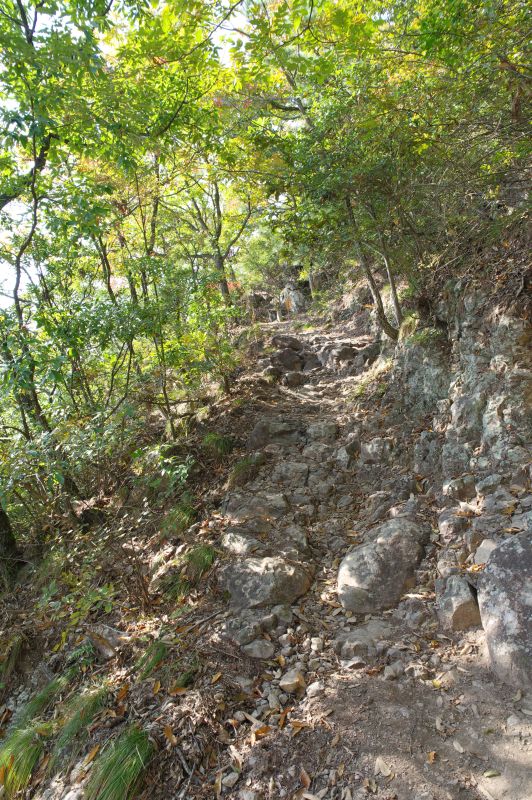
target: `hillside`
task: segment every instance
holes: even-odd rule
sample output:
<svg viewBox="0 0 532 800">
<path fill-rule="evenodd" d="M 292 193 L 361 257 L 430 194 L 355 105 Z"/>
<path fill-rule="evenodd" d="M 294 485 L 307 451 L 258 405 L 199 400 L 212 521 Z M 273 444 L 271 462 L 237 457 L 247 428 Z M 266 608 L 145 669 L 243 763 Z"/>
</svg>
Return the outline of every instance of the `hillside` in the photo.
<svg viewBox="0 0 532 800">
<path fill-rule="evenodd" d="M 530 143 L 529 15 L 521 0 L 360 3 L 353 0 L 53 0 L 4 0 L 0 15 L 0 796 L 6 800 L 364 800 L 528 800 L 532 793 L 532 609 Z"/>
</svg>

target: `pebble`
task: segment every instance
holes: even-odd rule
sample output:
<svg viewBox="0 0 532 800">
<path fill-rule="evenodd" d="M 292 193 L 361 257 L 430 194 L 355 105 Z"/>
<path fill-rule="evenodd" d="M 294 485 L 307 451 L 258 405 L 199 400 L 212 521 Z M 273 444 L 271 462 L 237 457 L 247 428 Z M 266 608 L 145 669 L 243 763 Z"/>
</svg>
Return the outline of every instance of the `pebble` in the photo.
<svg viewBox="0 0 532 800">
<path fill-rule="evenodd" d="M 404 664 L 400 661 L 396 661 L 391 664 L 385 667 L 383 675 L 384 680 L 395 680 L 399 677 L 404 673 Z"/>
<path fill-rule="evenodd" d="M 274 645 L 269 641 L 261 639 L 257 639 L 242 647 L 242 649 L 249 657 L 260 659 L 269 659 L 273 657 L 274 653 Z"/>
<path fill-rule="evenodd" d="M 231 772 L 222 779 L 222 785 L 228 788 L 233 788 L 239 780 L 240 773 L 236 772 Z"/>
<path fill-rule="evenodd" d="M 309 698 L 316 697 L 324 691 L 325 687 L 324 683 L 321 681 L 313 681 L 307 688 L 306 693 Z"/>
<path fill-rule="evenodd" d="M 279 683 L 280 687 L 284 692 L 293 693 L 303 690 L 305 687 L 305 679 L 302 670 L 298 668 L 293 668 L 295 669 L 288 670 L 281 678 Z"/>
</svg>

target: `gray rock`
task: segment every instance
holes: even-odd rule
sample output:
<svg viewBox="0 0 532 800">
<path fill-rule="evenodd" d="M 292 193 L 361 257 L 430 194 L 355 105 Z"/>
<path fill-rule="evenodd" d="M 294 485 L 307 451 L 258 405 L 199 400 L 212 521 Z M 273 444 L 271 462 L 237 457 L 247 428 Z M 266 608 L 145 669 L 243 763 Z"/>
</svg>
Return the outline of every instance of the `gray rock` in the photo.
<svg viewBox="0 0 532 800">
<path fill-rule="evenodd" d="M 296 668 L 287 671 L 281 678 L 278 685 L 284 692 L 291 693 L 295 693 L 304 690 L 306 685 L 304 674 L 300 669 Z"/>
<path fill-rule="evenodd" d="M 451 575 L 444 581 L 436 581 L 436 596 L 438 607 L 438 617 L 442 626 L 448 630 L 457 631 L 466 630 L 480 625 L 480 614 L 477 602 L 471 588 L 466 579 L 459 575 Z"/>
<path fill-rule="evenodd" d="M 274 654 L 274 647 L 272 643 L 264 639 L 257 639 L 245 645 L 241 648 L 249 657 L 260 659 L 271 659 Z"/>
<path fill-rule="evenodd" d="M 311 441 L 318 441 L 327 443 L 331 443 L 336 439 L 338 431 L 338 427 L 336 422 L 330 421 L 332 422 L 319 422 L 310 425 L 307 430 L 307 438 Z"/>
<path fill-rule="evenodd" d="M 273 346 L 280 349 L 284 349 L 288 348 L 297 351 L 303 350 L 303 343 L 295 337 L 290 335 L 282 334 L 278 334 L 273 336 L 271 342 Z"/>
<path fill-rule="evenodd" d="M 277 443 L 283 445 L 297 444 L 303 440 L 303 428 L 302 423 L 298 420 L 261 420 L 254 427 L 248 439 L 247 446 L 249 450 L 255 450 L 260 449 L 268 444 Z"/>
<path fill-rule="evenodd" d="M 360 449 L 360 459 L 362 463 L 387 463 L 389 460 L 393 446 L 393 441 L 389 438 L 377 437 L 369 441 L 361 444 Z"/>
<path fill-rule="evenodd" d="M 492 551 L 489 561 L 479 580 L 478 595 L 482 624 L 485 630 L 491 666 L 495 673 L 505 682 L 528 690 L 532 688 L 532 537 L 528 534 L 520 534 L 510 538 Z"/>
<path fill-rule="evenodd" d="M 475 552 L 474 557 L 474 564 L 484 564 L 488 562 L 492 552 L 501 543 L 493 539 L 484 539 L 481 543 Z"/>
<path fill-rule="evenodd" d="M 298 371 L 302 370 L 303 364 L 303 360 L 301 356 L 293 350 L 289 348 L 287 348 L 278 351 L 271 356 L 272 365 L 279 367 L 287 371 Z"/>
<path fill-rule="evenodd" d="M 338 597 L 345 609 L 358 613 L 370 613 L 396 605 L 404 591 L 415 584 L 414 575 L 416 567 L 423 555 L 423 546 L 428 540 L 430 531 L 406 517 L 398 517 L 377 527 L 372 533 L 372 539 L 349 553 L 341 562 L 338 575 Z"/>
<path fill-rule="evenodd" d="M 309 564 L 305 565 L 276 556 L 244 558 L 222 566 L 218 577 L 221 588 L 230 594 L 232 605 L 239 608 L 252 608 L 280 604 L 291 603 L 309 589 L 313 575 L 313 569 Z"/>
</svg>

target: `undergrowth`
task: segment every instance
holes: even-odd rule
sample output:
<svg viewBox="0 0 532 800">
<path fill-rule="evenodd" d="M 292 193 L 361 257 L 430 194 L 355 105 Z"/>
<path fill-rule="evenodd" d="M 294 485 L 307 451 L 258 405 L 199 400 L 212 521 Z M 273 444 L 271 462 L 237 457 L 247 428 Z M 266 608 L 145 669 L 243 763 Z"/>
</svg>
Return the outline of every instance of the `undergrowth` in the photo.
<svg viewBox="0 0 532 800">
<path fill-rule="evenodd" d="M 198 584 L 201 578 L 213 564 L 217 553 L 211 545 L 198 545 L 183 556 L 177 572 L 171 572 L 161 581 L 161 587 L 168 596 L 175 600 L 183 600 Z"/>
<path fill-rule="evenodd" d="M 95 762 L 92 771 L 85 794 L 85 800 L 127 800 L 131 798 L 140 785 L 143 775 L 154 751 L 154 746 L 146 732 L 137 727 L 131 727 L 121 734 L 119 738 L 107 745 Z"/>
<path fill-rule="evenodd" d="M 139 671 L 139 676 L 141 680 L 146 679 L 164 660 L 168 653 L 168 645 L 162 641 L 157 641 L 152 643 L 141 657 L 137 663 L 137 667 Z"/>
<path fill-rule="evenodd" d="M 51 752 L 47 769 L 51 774 L 66 754 L 71 760 L 79 754 L 89 734 L 88 727 L 97 715 L 105 706 L 108 695 L 107 687 L 101 687 L 89 690 L 80 695 L 76 695 L 65 704 L 59 719 L 60 730 Z"/>
</svg>

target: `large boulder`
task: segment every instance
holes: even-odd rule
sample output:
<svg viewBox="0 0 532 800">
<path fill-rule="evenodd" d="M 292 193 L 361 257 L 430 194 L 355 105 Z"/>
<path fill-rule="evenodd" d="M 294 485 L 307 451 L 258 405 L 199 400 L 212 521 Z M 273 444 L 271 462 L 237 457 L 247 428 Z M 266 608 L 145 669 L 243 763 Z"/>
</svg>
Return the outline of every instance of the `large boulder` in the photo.
<svg viewBox="0 0 532 800">
<path fill-rule="evenodd" d="M 478 588 L 478 597 L 482 624 L 485 631 L 492 670 L 506 683 L 527 689 L 532 689 L 532 538 L 528 532 L 509 538 L 491 552 L 486 568 L 479 581 Z"/>
<path fill-rule="evenodd" d="M 271 341 L 273 346 L 282 349 L 289 348 L 296 351 L 299 351 L 303 350 L 303 343 L 296 338 L 290 335 L 278 334 L 273 336 Z"/>
<path fill-rule="evenodd" d="M 451 574 L 444 580 L 436 580 L 436 592 L 438 617 L 442 626 L 450 631 L 460 631 L 481 625 L 478 604 L 471 586 L 465 578 L 456 574 Z"/>
<path fill-rule="evenodd" d="M 300 420 L 269 420 L 265 419 L 259 421 L 250 433 L 247 444 L 248 450 L 258 450 L 272 443 L 284 445 L 290 445 L 302 442 L 304 438 L 304 427 Z"/>
<path fill-rule="evenodd" d="M 308 565 L 286 560 L 277 556 L 266 556 L 240 559 L 227 564 L 220 570 L 219 581 L 221 588 L 229 593 L 232 605 L 237 608 L 252 608 L 280 604 L 290 604 L 307 592 L 311 584 L 313 575 L 312 568 Z"/>
<path fill-rule="evenodd" d="M 428 529 L 407 517 L 398 517 L 377 527 L 373 532 L 371 540 L 353 550 L 345 556 L 340 565 L 338 576 L 338 597 L 345 609 L 360 614 L 372 613 L 382 609 L 391 608 L 397 604 L 405 590 L 414 585 L 414 572 L 423 555 L 423 545 L 427 542 L 429 535 Z"/>
</svg>

